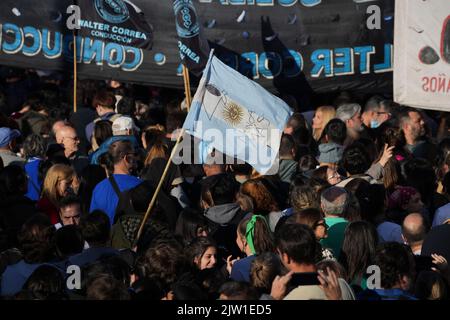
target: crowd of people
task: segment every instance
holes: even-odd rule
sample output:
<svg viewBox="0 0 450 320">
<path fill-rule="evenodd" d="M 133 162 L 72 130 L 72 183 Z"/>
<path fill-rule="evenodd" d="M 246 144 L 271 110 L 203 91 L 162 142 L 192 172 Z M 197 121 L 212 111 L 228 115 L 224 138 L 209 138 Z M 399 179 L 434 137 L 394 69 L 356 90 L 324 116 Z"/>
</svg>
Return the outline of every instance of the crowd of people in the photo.
<svg viewBox="0 0 450 320">
<path fill-rule="evenodd" d="M 450 218 L 450 117 L 446 114 L 401 106 L 382 96 L 355 97 L 346 92 L 336 94 L 330 102 L 307 111 L 287 97 L 293 112 L 282 135 L 279 152 L 280 164 L 277 176 L 262 176 L 248 164 L 224 164 L 216 163 L 171 165 L 139 237 L 138 232 L 166 165 L 188 110 L 179 92 L 106 81 L 83 80 L 78 83 L 77 112 L 72 111 L 73 99 L 71 83 L 58 74 L 40 71 L 0 68 L 2 76 L 0 89 L 0 299 L 29 300 L 209 300 L 213 299 L 248 300 L 445 300 L 449 299 Z"/>
</svg>

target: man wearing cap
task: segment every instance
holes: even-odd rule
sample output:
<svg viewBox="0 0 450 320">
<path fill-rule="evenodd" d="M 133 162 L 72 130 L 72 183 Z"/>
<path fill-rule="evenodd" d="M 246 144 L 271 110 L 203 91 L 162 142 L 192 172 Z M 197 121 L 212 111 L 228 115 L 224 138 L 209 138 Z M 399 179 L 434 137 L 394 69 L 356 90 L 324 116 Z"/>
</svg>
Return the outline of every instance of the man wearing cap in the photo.
<svg viewBox="0 0 450 320">
<path fill-rule="evenodd" d="M 5 167 L 11 164 L 23 166 L 25 161 L 25 159 L 18 157 L 13 151 L 15 144 L 15 139 L 21 135 L 20 131 L 12 129 L 6 127 L 2 127 L 0 130 L 0 157 L 2 160 Z"/>
<path fill-rule="evenodd" d="M 138 130 L 138 129 L 134 123 L 133 119 L 131 117 L 121 116 L 113 121 L 112 127 L 113 135 L 116 136 L 133 136 Z"/>
</svg>

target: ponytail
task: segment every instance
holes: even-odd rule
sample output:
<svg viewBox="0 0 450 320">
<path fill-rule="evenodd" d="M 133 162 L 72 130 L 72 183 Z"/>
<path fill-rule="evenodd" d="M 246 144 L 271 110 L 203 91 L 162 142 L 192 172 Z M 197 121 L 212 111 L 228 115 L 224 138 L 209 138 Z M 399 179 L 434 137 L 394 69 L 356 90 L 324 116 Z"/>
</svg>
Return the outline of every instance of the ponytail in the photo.
<svg viewBox="0 0 450 320">
<path fill-rule="evenodd" d="M 247 243 L 253 255 L 254 254 L 260 254 L 264 252 L 273 252 L 274 250 L 273 240 L 269 225 L 265 217 L 260 215 L 254 215 L 250 218 L 247 218 L 241 221 L 238 229 L 240 234 L 245 237 Z"/>
</svg>

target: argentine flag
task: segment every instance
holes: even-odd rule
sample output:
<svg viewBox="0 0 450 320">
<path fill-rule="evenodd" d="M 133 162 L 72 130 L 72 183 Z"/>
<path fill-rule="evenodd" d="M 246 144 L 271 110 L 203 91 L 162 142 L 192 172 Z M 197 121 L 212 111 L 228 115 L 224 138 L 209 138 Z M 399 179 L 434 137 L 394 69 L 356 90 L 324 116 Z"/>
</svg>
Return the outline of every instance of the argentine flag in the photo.
<svg viewBox="0 0 450 320">
<path fill-rule="evenodd" d="M 214 149 L 232 158 L 247 162 L 261 174 L 267 175 L 278 173 L 278 154 L 282 133 L 287 122 L 292 113 L 290 108 L 285 102 L 271 94 L 259 85 L 226 65 L 214 56 L 212 51 L 205 69 L 198 88 L 193 100 L 190 111 L 183 126 L 187 133 L 201 140 L 201 148 L 209 150 Z"/>
</svg>

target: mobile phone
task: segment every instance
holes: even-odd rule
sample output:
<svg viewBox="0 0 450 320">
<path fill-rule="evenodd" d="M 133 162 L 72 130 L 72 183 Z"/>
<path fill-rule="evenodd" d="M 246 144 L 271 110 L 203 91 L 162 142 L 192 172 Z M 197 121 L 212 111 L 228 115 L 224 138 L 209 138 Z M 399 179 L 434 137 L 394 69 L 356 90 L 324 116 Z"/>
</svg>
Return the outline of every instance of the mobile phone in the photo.
<svg viewBox="0 0 450 320">
<path fill-rule="evenodd" d="M 305 286 L 320 285 L 320 281 L 318 279 L 318 273 L 316 272 L 312 272 L 308 273 L 294 273 L 291 278 L 289 284 L 296 287 L 301 286 Z"/>
</svg>

